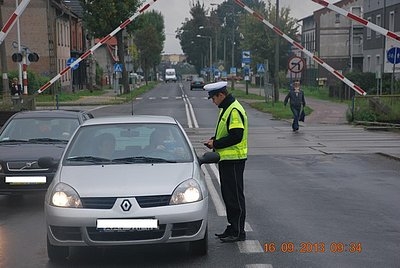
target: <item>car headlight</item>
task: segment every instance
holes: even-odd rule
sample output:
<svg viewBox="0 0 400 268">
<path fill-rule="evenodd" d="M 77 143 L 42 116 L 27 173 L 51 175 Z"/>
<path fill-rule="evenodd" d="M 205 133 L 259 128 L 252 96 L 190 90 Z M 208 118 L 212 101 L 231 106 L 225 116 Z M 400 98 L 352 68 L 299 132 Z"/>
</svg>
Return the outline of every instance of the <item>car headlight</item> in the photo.
<svg viewBox="0 0 400 268">
<path fill-rule="evenodd" d="M 82 204 L 79 196 L 75 190 L 70 186 L 61 182 L 54 187 L 50 196 L 50 205 L 58 207 L 71 208 L 82 208 Z"/>
<path fill-rule="evenodd" d="M 181 183 L 174 191 L 170 200 L 170 205 L 174 205 L 181 204 L 196 202 L 202 200 L 203 198 L 201 189 L 198 183 L 194 179 L 190 179 Z"/>
</svg>

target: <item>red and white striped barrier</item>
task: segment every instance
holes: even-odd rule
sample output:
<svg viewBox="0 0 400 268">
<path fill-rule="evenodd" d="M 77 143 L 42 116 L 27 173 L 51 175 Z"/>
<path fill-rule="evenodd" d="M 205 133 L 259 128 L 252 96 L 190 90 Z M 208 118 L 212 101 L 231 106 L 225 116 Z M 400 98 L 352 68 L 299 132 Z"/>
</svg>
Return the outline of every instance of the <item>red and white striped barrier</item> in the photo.
<svg viewBox="0 0 400 268">
<path fill-rule="evenodd" d="M 84 53 L 78 58 L 68 66 L 64 69 L 57 75 L 44 85 L 37 91 L 37 95 L 41 93 L 48 88 L 59 79 L 72 68 L 95 51 L 98 48 L 105 43 L 121 30 L 123 29 L 129 24 L 137 17 L 145 11 L 153 4 L 158 0 L 153 0 L 144 4 L 139 10 L 139 11 L 132 15 L 132 16 L 122 23 L 114 30 L 111 33 L 104 37 L 96 44 L 91 48 Z"/>
<path fill-rule="evenodd" d="M 247 6 L 240 0 L 235 0 L 236 3 L 247 11 L 270 28 L 276 33 L 281 36 L 293 45 L 300 49 L 302 52 L 314 60 L 319 64 L 326 69 L 336 77 L 345 83 L 354 90 L 361 95 L 366 95 L 367 93 L 360 87 L 356 85 L 345 77 L 339 72 L 326 63 L 321 59 L 303 47 L 300 43 L 296 42 L 288 36 L 281 31 L 281 30 L 270 23 L 259 14 L 251 9 Z"/>
<path fill-rule="evenodd" d="M 0 44 L 2 43 L 9 32 L 15 23 L 17 19 L 23 12 L 26 8 L 30 1 L 31 0 L 23 0 L 18 6 L 16 10 L 10 17 L 3 27 L 0 33 Z"/>
<path fill-rule="evenodd" d="M 393 39 L 399 42 L 400 42 L 400 36 L 377 25 L 371 22 L 353 14 L 343 9 L 323 0 L 310 0 L 321 5 L 340 14 L 353 20 L 373 30 L 374 31 L 379 33 L 385 36 Z"/>
</svg>

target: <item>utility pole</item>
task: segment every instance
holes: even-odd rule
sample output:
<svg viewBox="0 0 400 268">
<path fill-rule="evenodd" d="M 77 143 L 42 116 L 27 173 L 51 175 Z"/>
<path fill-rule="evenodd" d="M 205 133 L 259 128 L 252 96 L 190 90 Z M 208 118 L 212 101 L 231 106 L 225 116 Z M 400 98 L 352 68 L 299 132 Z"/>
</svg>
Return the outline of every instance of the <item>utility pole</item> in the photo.
<svg viewBox="0 0 400 268">
<path fill-rule="evenodd" d="M 3 96 L 3 100 L 7 103 L 9 102 L 10 98 L 9 84 L 8 77 L 8 69 L 7 64 L 6 51 L 5 42 L 2 42 L 0 45 L 1 68 L 2 72 L 2 76 Z M 1 30 L 3 27 L 3 23 L 2 10 L 1 6 L 4 4 L 4 0 L 0 0 L 0 26 Z"/>
<path fill-rule="evenodd" d="M 274 102 L 278 102 L 279 100 L 279 44 L 280 38 L 279 40 L 279 35 L 276 35 L 276 39 L 275 56 L 275 62 L 274 89 Z M 276 0 L 276 27 L 280 28 L 279 27 L 279 0 Z"/>
</svg>

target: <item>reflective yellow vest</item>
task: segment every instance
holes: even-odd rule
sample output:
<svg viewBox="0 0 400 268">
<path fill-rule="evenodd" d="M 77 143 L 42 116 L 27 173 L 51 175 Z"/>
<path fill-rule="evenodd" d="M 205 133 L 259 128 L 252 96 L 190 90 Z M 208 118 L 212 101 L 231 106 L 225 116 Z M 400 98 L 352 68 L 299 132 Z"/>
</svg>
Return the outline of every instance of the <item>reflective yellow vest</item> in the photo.
<svg viewBox="0 0 400 268">
<path fill-rule="evenodd" d="M 245 111 L 239 102 L 236 99 L 225 111 L 221 118 L 222 108 L 219 115 L 220 119 L 217 124 L 215 138 L 217 140 L 228 135 L 228 129 L 239 128 L 244 129 L 242 141 L 237 144 L 229 147 L 219 149 L 214 150 L 219 153 L 221 162 L 223 160 L 238 160 L 247 158 L 247 149 L 248 127 L 248 123 L 247 116 Z M 228 118 L 229 122 L 227 123 Z"/>
</svg>

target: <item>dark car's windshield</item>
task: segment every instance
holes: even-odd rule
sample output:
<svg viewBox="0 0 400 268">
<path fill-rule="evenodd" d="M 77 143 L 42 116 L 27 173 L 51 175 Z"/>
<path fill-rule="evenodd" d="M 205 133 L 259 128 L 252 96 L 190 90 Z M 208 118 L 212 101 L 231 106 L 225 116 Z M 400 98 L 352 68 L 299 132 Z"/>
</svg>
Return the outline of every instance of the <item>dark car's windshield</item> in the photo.
<svg viewBox="0 0 400 268">
<path fill-rule="evenodd" d="M 172 163 L 189 162 L 193 161 L 193 153 L 181 129 L 176 124 L 121 124 L 109 124 L 89 126 L 84 126 L 79 128 L 70 145 L 67 149 L 63 162 L 64 165 L 124 164 L 151 163 Z"/>
<path fill-rule="evenodd" d="M 0 142 L 9 142 L 13 141 L 28 142 L 64 142 L 68 141 L 73 133 L 79 125 L 79 119 L 77 118 L 15 118 L 7 125 L 0 135 Z"/>
</svg>

